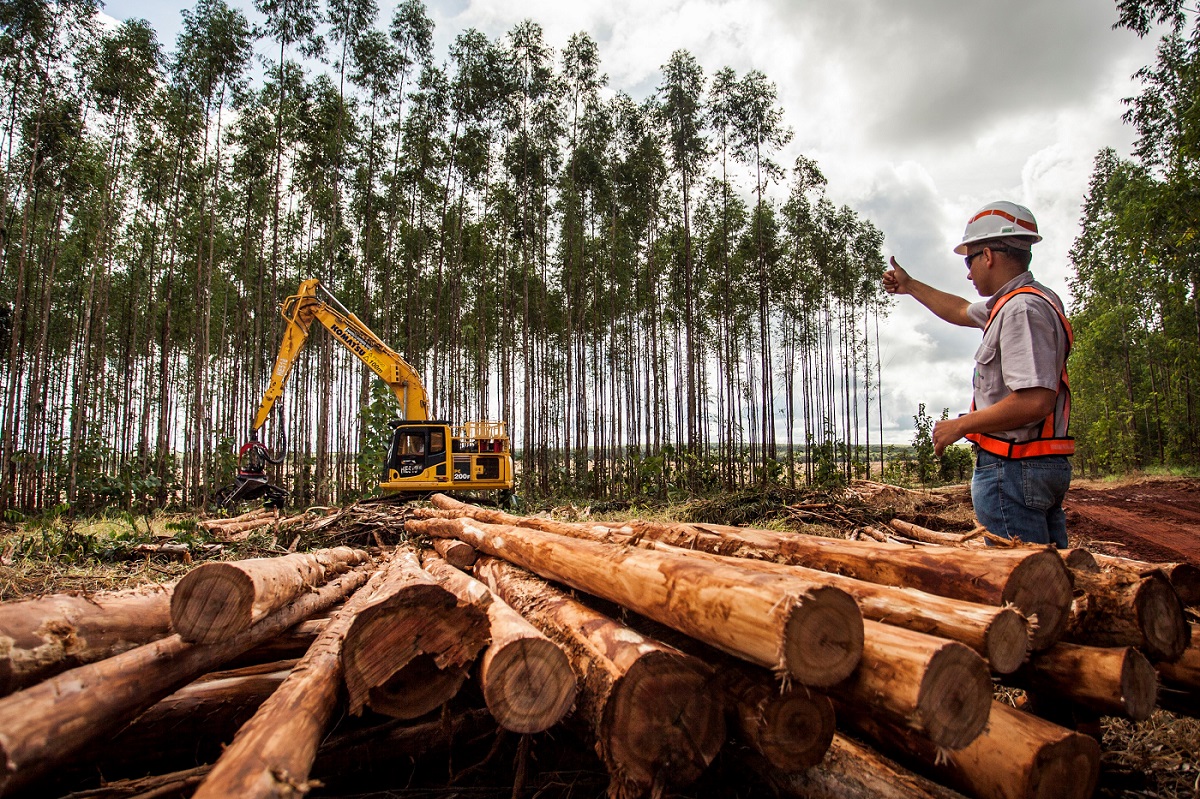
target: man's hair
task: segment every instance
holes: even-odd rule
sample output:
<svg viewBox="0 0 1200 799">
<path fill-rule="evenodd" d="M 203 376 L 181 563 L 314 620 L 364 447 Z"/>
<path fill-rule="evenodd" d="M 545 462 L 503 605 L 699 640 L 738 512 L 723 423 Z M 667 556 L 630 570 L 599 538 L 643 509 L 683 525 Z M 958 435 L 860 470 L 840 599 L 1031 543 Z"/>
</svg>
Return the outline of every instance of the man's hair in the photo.
<svg viewBox="0 0 1200 799">
<path fill-rule="evenodd" d="M 985 242 L 984 246 L 996 253 L 1003 253 L 1010 257 L 1013 261 L 1021 267 L 1022 271 L 1028 270 L 1032 259 L 1032 253 L 1030 249 L 1020 248 L 1011 246 L 1000 240 L 993 241 Z"/>
</svg>

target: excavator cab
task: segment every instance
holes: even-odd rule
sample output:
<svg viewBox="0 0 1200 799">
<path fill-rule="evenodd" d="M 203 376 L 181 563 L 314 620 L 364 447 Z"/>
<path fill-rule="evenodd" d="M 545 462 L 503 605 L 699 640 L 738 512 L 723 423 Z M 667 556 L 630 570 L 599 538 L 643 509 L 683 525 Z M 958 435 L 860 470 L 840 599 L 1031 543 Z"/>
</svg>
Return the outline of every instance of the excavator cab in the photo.
<svg viewBox="0 0 1200 799">
<path fill-rule="evenodd" d="M 513 480 L 511 454 L 504 422 L 473 422 L 457 426 L 445 421 L 407 421 L 393 420 L 393 432 L 381 479 L 381 489 L 388 491 L 511 490 Z"/>
</svg>

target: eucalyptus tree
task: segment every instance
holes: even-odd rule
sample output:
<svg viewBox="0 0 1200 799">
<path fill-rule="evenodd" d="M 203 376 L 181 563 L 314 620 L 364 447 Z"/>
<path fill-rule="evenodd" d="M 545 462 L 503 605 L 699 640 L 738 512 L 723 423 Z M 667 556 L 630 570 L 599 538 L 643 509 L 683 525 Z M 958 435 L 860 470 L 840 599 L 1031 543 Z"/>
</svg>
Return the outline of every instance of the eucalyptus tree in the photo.
<svg viewBox="0 0 1200 799">
<path fill-rule="evenodd" d="M 562 284 L 564 300 L 566 364 L 563 424 L 563 458 L 568 482 L 575 475 L 585 477 L 587 472 L 588 412 L 586 337 L 581 336 L 576 342 L 576 332 L 587 306 L 586 299 L 585 231 L 588 199 L 588 183 L 598 178 L 597 161 L 604 155 L 595 153 L 595 148 L 580 149 L 581 124 L 589 131 L 595 131 L 598 124 L 599 91 L 608 80 L 600 71 L 599 47 L 587 33 L 576 33 L 571 36 L 562 54 L 562 73 L 569 128 L 565 169 L 560 182 L 560 199 L 563 227 L 560 246 L 562 258 Z M 572 431 L 580 451 L 572 452 Z"/>
<path fill-rule="evenodd" d="M 513 184 L 517 205 L 516 229 L 510 234 L 515 244 L 521 296 L 515 299 L 520 306 L 522 379 L 524 384 L 522 417 L 523 423 L 522 462 L 527 481 L 539 474 L 535 458 L 545 459 L 544 444 L 535 445 L 542 420 L 536 413 L 534 388 L 541 379 L 537 355 L 546 320 L 545 296 L 551 186 L 559 165 L 558 143 L 563 128 L 559 103 L 561 83 L 554 71 L 552 50 L 544 40 L 542 27 L 526 19 L 507 33 L 506 42 L 516 89 L 506 122 L 508 137 L 505 159 L 509 179 Z M 544 470 L 538 479 L 545 480 Z"/>
<path fill-rule="evenodd" d="M 783 178 L 783 171 L 769 156 L 791 141 L 793 132 L 782 125 L 783 111 L 778 102 L 776 86 L 759 70 L 751 70 L 742 79 L 734 92 L 732 115 L 734 158 L 753 167 L 755 171 L 756 219 L 755 263 L 757 267 L 759 295 L 758 318 L 760 345 L 763 459 L 776 459 L 774 402 L 769 310 L 771 305 L 770 287 L 771 279 L 767 251 L 771 245 L 761 237 L 767 227 L 769 214 L 763 209 L 763 192 L 768 182 Z"/>
<path fill-rule="evenodd" d="M 288 102 L 285 63 L 288 49 L 296 45 L 302 57 L 313 58 L 323 53 L 325 45 L 316 28 L 320 17 L 316 0 L 254 0 L 255 9 L 266 18 L 264 32 L 279 44 L 279 55 L 275 78 L 278 92 L 276 115 L 276 126 L 274 207 L 272 217 L 272 246 L 271 250 L 272 280 L 274 284 L 280 267 L 279 217 L 284 143 L 283 139 L 285 108 Z"/>
<path fill-rule="evenodd" d="M 191 480 L 188 490 L 194 498 L 204 497 L 203 479 L 212 450 L 212 429 L 209 364 L 212 340 L 212 297 L 214 276 L 217 267 L 220 220 L 218 214 L 223 173 L 222 148 L 223 119 L 227 98 L 232 89 L 240 84 L 251 57 L 251 29 L 243 13 L 220 0 L 198 0 L 194 9 L 182 11 L 183 25 L 177 43 L 172 69 L 177 90 L 185 103 L 194 103 L 197 109 L 191 134 L 201 141 L 197 202 L 189 204 L 195 248 L 189 260 L 194 265 L 195 319 L 195 351 L 192 355 L 192 439 L 189 447 Z"/>
<path fill-rule="evenodd" d="M 658 90 L 662 99 L 661 119 L 667 131 L 667 149 L 675 172 L 679 180 L 683 240 L 682 255 L 685 352 L 686 418 L 686 447 L 694 458 L 698 451 L 697 441 L 699 434 L 697 392 L 702 367 L 694 338 L 695 321 L 694 306 L 695 287 L 691 232 L 691 210 L 693 189 L 710 154 L 704 131 L 704 100 L 705 80 L 702 69 L 693 55 L 685 50 L 676 50 L 662 68 L 663 83 Z"/>
</svg>

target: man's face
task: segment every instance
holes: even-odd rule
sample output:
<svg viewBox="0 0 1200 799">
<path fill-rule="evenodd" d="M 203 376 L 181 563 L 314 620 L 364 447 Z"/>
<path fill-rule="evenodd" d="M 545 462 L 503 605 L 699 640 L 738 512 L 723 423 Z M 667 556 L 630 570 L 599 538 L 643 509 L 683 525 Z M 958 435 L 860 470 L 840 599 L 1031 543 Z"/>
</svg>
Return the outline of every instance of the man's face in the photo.
<svg viewBox="0 0 1200 799">
<path fill-rule="evenodd" d="M 982 246 L 967 254 L 964 258 L 967 268 L 967 277 L 974 285 L 980 296 L 990 297 L 993 292 L 990 281 L 992 254 L 988 248 Z"/>
</svg>

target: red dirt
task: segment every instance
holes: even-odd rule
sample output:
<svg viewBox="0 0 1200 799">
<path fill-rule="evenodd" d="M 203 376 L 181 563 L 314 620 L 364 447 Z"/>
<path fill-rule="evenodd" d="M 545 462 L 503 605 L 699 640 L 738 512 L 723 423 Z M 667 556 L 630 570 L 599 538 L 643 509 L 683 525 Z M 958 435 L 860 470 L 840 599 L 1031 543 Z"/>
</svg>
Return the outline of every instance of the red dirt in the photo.
<svg viewBox="0 0 1200 799">
<path fill-rule="evenodd" d="M 1094 482 L 1073 485 L 1065 500 L 1069 536 L 1091 550 L 1152 562 L 1188 562 L 1200 567 L 1200 479 L 1155 478 L 1110 487 Z"/>
</svg>

